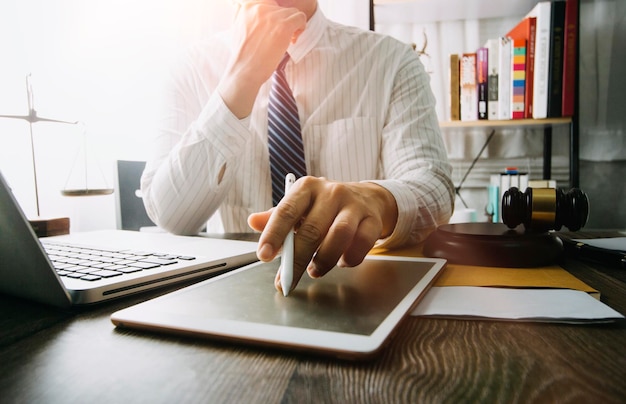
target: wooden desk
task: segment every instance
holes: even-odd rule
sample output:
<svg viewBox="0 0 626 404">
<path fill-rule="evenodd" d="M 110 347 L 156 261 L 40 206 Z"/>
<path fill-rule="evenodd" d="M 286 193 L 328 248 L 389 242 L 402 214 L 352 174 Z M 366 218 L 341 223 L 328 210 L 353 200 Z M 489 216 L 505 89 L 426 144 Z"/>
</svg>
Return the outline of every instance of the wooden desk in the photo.
<svg viewBox="0 0 626 404">
<path fill-rule="evenodd" d="M 626 397 L 626 323 L 590 326 L 409 318 L 400 326 L 398 334 L 380 357 L 370 362 L 354 363 L 214 342 L 117 330 L 109 321 L 110 314 L 119 309 L 165 293 L 158 291 L 90 308 L 62 311 L 0 295 L 0 401 L 4 403 L 61 402 L 153 403 L 206 402 L 248 403 L 309 402 L 366 403 L 468 402 L 624 402 Z M 602 292 L 602 301 L 626 315 L 626 271 L 589 266 L 580 262 L 565 259 L 563 266 L 586 283 Z"/>
</svg>

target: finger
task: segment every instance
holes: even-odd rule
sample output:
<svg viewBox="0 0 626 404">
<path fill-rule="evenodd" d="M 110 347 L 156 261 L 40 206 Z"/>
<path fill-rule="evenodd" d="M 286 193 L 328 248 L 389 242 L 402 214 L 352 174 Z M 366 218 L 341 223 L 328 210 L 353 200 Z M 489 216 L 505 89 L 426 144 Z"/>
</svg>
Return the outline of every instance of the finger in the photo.
<svg viewBox="0 0 626 404">
<path fill-rule="evenodd" d="M 282 285 L 280 279 L 280 272 L 281 272 L 280 268 L 279 268 L 275 276 L 274 285 L 276 289 L 277 290 L 283 294 Z"/>
<path fill-rule="evenodd" d="M 240 5 L 247 9 L 251 9 L 256 8 L 264 11 L 259 11 L 260 15 L 267 16 L 269 12 L 274 13 L 278 21 L 282 21 L 283 27 L 292 33 L 295 33 L 300 30 L 301 32 L 306 27 L 307 17 L 304 12 L 295 7 L 285 7 L 278 5 L 276 1 L 270 0 L 261 0 L 257 1 L 251 1 Z"/>
<path fill-rule="evenodd" d="M 277 6 L 278 8 L 278 4 L 276 0 L 255 0 L 251 1 L 241 0 L 233 0 L 241 7 L 252 6 L 261 4 Z"/>
<path fill-rule="evenodd" d="M 333 222 L 326 236 L 320 245 L 315 256 L 308 266 L 307 271 L 311 277 L 316 278 L 323 276 L 335 266 L 346 249 L 351 245 L 359 226 L 360 217 L 353 215 L 349 209 L 343 209 L 337 216 Z"/>
<path fill-rule="evenodd" d="M 301 30 L 297 30 L 294 34 L 291 41 L 293 45 L 294 44 L 295 44 L 300 36 L 304 30 L 302 28 Z"/>
<path fill-rule="evenodd" d="M 286 195 L 272 211 L 259 239 L 259 245 L 257 254 L 262 261 L 269 261 L 275 258 L 283 243 L 288 233 L 293 230 L 308 208 L 308 201 L 309 195 L 307 191 L 302 192 L 297 190 L 298 181 L 293 186 L 293 191 Z"/>
<path fill-rule="evenodd" d="M 265 228 L 273 210 L 273 208 L 267 211 L 254 213 L 249 216 L 247 221 L 249 226 L 254 230 L 261 232 Z"/>
<path fill-rule="evenodd" d="M 368 217 L 361 221 L 355 234 L 350 244 L 343 253 L 339 261 L 338 266 L 343 267 L 353 267 L 360 264 L 379 238 L 382 231 L 382 223 L 373 217 Z"/>
<path fill-rule="evenodd" d="M 294 201 L 298 206 L 298 225 L 294 240 L 293 286 L 296 285 L 307 268 L 317 250 L 328 231 L 338 211 L 338 201 L 332 199 L 332 192 L 325 187 L 326 180 L 309 177 L 303 177 L 294 184 L 290 193 L 282 201 Z"/>
<path fill-rule="evenodd" d="M 307 17 L 305 13 L 295 9 L 288 10 L 293 13 L 284 20 L 286 32 L 291 32 L 292 37 L 292 41 L 295 42 L 301 33 L 305 30 L 307 22 Z"/>
</svg>

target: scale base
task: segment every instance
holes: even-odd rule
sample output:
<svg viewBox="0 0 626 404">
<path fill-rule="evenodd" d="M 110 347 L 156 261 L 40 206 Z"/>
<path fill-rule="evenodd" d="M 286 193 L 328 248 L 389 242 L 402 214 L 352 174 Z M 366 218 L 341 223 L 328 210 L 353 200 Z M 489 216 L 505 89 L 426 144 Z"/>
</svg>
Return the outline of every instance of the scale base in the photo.
<svg viewBox="0 0 626 404">
<path fill-rule="evenodd" d="M 40 218 L 28 220 L 31 226 L 38 237 L 43 237 L 60 235 L 69 234 L 70 225 L 70 221 L 68 217 L 63 217 L 59 218 Z"/>
<path fill-rule="evenodd" d="M 501 223 L 458 223 L 439 226 L 425 241 L 423 252 L 426 257 L 446 258 L 449 263 L 465 265 L 500 267 L 513 267 L 517 268 L 547 266 L 555 263 L 563 251 L 563 242 L 553 234 L 548 232 L 540 233 L 526 232 L 523 226 L 512 229 Z"/>
</svg>

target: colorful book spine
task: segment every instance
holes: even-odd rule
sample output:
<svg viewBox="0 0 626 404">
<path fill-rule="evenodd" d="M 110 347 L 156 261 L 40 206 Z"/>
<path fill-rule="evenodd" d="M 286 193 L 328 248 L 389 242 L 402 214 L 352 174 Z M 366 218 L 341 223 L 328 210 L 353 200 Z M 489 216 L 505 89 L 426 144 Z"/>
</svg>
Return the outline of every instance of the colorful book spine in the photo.
<svg viewBox="0 0 626 404">
<path fill-rule="evenodd" d="M 551 20 L 551 35 L 549 72 L 548 95 L 548 117 L 557 117 L 561 116 L 562 110 L 563 58 L 565 34 L 565 7 L 566 3 L 563 1 L 552 1 Z"/>
<path fill-rule="evenodd" d="M 533 102 L 534 63 L 535 55 L 536 23 L 536 17 L 525 17 L 512 29 L 506 35 L 514 40 L 522 39 L 526 41 L 526 75 L 525 94 L 524 98 L 525 102 L 525 118 L 532 118 Z"/>
<path fill-rule="evenodd" d="M 478 99 L 478 120 L 484 120 L 488 119 L 488 50 L 486 47 L 482 47 L 477 50 L 477 63 L 476 68 Z"/>
<path fill-rule="evenodd" d="M 501 37 L 499 40 L 499 68 L 498 91 L 498 111 L 499 115 L 498 119 L 503 120 L 507 120 L 511 118 L 511 83 L 512 71 L 511 67 L 512 51 L 512 44 L 510 38 L 506 37 Z"/>
<path fill-rule="evenodd" d="M 511 67 L 512 71 L 511 90 L 511 119 L 521 119 L 525 118 L 525 103 L 524 99 L 525 95 L 526 58 L 526 41 L 521 39 L 513 41 L 512 54 L 512 62 Z"/>
<path fill-rule="evenodd" d="M 460 121 L 460 76 L 459 78 L 460 59 L 458 54 L 451 54 L 450 57 L 450 119 L 453 121 Z"/>
<path fill-rule="evenodd" d="M 499 119 L 499 104 L 498 100 L 499 90 L 499 39 L 489 39 L 485 45 L 488 53 L 488 58 L 487 97 L 487 101 L 488 119 L 493 120 Z"/>
<path fill-rule="evenodd" d="M 577 43 L 578 23 L 578 14 L 579 0 L 567 0 L 565 12 L 565 32 L 564 47 L 563 70 L 563 82 L 562 105 L 562 116 L 573 116 L 576 96 Z"/>
<path fill-rule="evenodd" d="M 476 53 L 464 53 L 461 58 L 460 67 L 460 97 L 461 121 L 473 121 L 478 119 L 478 96 L 476 78 Z"/>
</svg>

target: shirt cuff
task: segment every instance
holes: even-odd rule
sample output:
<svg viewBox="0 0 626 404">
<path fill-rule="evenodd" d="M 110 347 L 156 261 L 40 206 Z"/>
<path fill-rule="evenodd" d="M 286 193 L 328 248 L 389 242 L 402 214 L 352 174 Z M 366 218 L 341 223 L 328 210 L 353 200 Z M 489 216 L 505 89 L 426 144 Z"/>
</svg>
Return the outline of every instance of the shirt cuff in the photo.
<svg viewBox="0 0 626 404">
<path fill-rule="evenodd" d="M 196 124 L 201 137 L 202 136 L 224 154 L 230 156 L 239 155 L 246 142 L 250 139 L 250 117 L 239 119 L 233 114 L 224 102 L 219 93 L 214 92 L 196 120 Z"/>
<path fill-rule="evenodd" d="M 413 194 L 410 190 L 407 190 L 405 185 L 398 181 L 390 180 L 370 180 L 365 182 L 375 183 L 389 191 L 395 198 L 398 211 L 398 218 L 394 230 L 391 235 L 383 239 L 379 239 L 375 246 L 383 248 L 391 248 L 404 246 L 413 240 L 411 236 L 414 224 L 417 219 L 417 216 Z"/>
</svg>

